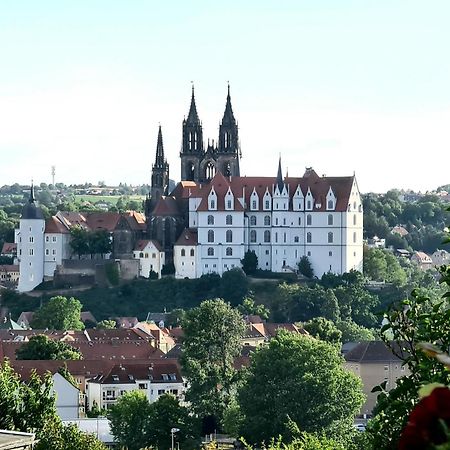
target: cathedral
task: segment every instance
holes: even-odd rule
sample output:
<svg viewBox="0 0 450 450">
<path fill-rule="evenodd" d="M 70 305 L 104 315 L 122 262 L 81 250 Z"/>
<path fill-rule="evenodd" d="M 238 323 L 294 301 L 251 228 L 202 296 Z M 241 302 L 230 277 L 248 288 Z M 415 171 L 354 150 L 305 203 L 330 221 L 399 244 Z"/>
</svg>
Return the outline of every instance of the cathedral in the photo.
<svg viewBox="0 0 450 450">
<path fill-rule="evenodd" d="M 239 267 L 246 251 L 255 251 L 259 268 L 276 272 L 295 271 L 302 256 L 308 257 L 317 276 L 330 272 L 341 274 L 353 269 L 362 271 L 363 212 L 361 200 L 355 176 L 339 177 L 319 177 L 312 168 L 307 168 L 302 177 L 283 177 L 280 159 L 276 177 L 241 177 L 239 165 L 241 154 L 237 122 L 232 109 L 229 85 L 226 102 L 217 140 L 208 140 L 205 147 L 202 124 L 198 114 L 193 87 L 189 112 L 182 124 L 181 171 L 180 181 L 173 191 L 169 193 L 169 166 L 165 157 L 161 129 L 158 133 L 155 163 L 152 168 L 152 181 L 151 192 L 145 203 L 145 209 L 148 237 L 158 243 L 165 252 L 165 262 L 174 262 L 176 278 L 196 278 L 207 273 L 221 273 L 235 267 Z"/>
<path fill-rule="evenodd" d="M 190 106 L 187 118 L 185 117 L 182 124 L 182 145 L 180 154 L 181 162 L 181 185 L 185 182 L 192 182 L 196 184 L 209 183 L 218 171 L 225 176 L 240 176 L 239 163 L 241 156 L 238 132 L 238 125 L 234 115 L 231 103 L 230 88 L 228 84 L 228 89 L 224 114 L 219 127 L 219 136 L 217 140 L 208 139 L 206 149 L 203 140 L 203 127 L 196 108 L 194 87 L 193 86 Z M 145 202 L 145 213 L 147 220 L 149 237 L 160 242 L 166 253 L 167 262 L 173 259 L 173 247 L 182 230 L 188 225 L 188 204 L 175 195 L 177 188 L 169 197 L 169 165 L 164 155 L 162 132 L 160 125 L 158 133 L 155 162 L 152 166 L 151 191 Z"/>
</svg>

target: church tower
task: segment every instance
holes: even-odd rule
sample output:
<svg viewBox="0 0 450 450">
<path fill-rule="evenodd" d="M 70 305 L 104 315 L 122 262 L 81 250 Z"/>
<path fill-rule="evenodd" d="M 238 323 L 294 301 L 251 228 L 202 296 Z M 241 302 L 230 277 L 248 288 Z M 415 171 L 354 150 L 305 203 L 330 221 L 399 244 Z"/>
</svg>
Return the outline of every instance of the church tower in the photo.
<svg viewBox="0 0 450 450">
<path fill-rule="evenodd" d="M 224 176 L 240 176 L 239 161 L 241 155 L 238 134 L 238 126 L 233 113 L 230 94 L 230 87 L 228 84 L 228 91 L 225 110 L 219 129 L 219 141 L 217 163 L 217 168 Z"/>
<path fill-rule="evenodd" d="M 203 134 L 202 125 L 198 115 L 195 102 L 194 87 L 192 87 L 192 94 L 190 108 L 188 117 L 183 120 L 182 147 L 180 155 L 181 159 L 181 180 L 199 181 L 200 177 L 200 163 L 204 155 L 203 140 Z"/>
<path fill-rule="evenodd" d="M 169 165 L 166 160 L 164 156 L 163 140 L 162 135 L 161 126 L 159 126 L 156 151 L 155 163 L 152 167 L 151 188 L 151 199 L 153 206 L 162 195 L 168 195 L 169 183 Z"/>
</svg>

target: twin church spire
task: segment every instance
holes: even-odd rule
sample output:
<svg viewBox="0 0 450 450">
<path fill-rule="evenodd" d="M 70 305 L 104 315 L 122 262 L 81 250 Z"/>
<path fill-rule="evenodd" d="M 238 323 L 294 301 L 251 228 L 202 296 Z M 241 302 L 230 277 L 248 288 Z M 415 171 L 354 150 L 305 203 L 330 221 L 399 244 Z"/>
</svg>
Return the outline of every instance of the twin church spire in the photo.
<svg viewBox="0 0 450 450">
<path fill-rule="evenodd" d="M 208 144 L 205 149 L 203 137 L 203 127 L 197 111 L 194 86 L 192 86 L 191 102 L 187 118 L 182 121 L 182 145 L 180 154 L 181 162 L 181 180 L 189 180 L 197 182 L 205 182 L 212 178 L 218 170 L 226 176 L 240 176 L 239 161 L 241 156 L 238 133 L 238 125 L 233 112 L 231 101 L 230 88 L 228 83 L 226 103 L 222 120 L 219 127 L 219 139 Z M 169 166 L 164 156 L 162 133 L 160 125 L 158 135 L 155 163 L 152 167 L 152 181 L 151 196 L 154 201 L 163 195 L 168 195 L 169 173 Z"/>
</svg>

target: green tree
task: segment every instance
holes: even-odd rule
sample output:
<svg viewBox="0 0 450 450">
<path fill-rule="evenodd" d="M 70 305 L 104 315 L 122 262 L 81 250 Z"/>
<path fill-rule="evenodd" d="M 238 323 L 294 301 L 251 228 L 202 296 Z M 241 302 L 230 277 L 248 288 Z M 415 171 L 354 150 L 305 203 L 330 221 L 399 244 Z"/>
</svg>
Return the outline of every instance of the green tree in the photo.
<svg viewBox="0 0 450 450">
<path fill-rule="evenodd" d="M 78 360 L 83 358 L 79 350 L 64 342 L 52 340 L 44 335 L 37 335 L 31 337 L 29 341 L 20 346 L 16 351 L 16 358 L 19 360 Z"/>
<path fill-rule="evenodd" d="M 303 328 L 311 335 L 321 340 L 334 344 L 340 343 L 342 336 L 342 332 L 337 328 L 333 322 L 322 317 L 316 317 L 307 322 L 303 323 Z"/>
<path fill-rule="evenodd" d="M 69 330 L 84 330 L 84 325 L 80 318 L 82 306 L 79 300 L 72 297 L 69 299 L 63 296 L 57 296 L 49 299 L 35 314 L 32 323 L 32 327 L 36 329 Z"/>
<path fill-rule="evenodd" d="M 243 271 L 248 275 L 252 275 L 255 274 L 258 266 L 258 258 L 255 252 L 253 251 L 248 250 L 244 255 L 244 257 L 241 261 Z"/>
<path fill-rule="evenodd" d="M 139 450 L 147 446 L 150 442 L 149 431 L 151 428 L 151 409 L 150 404 L 144 392 L 136 390 L 128 392 L 121 396 L 117 402 L 108 412 L 107 416 L 109 420 L 111 431 L 116 442 L 121 446 L 128 448 L 128 450 Z"/>
<path fill-rule="evenodd" d="M 70 232 L 71 237 L 70 242 L 70 246 L 73 252 L 77 254 L 79 258 L 83 255 L 89 254 L 89 232 L 84 228 L 78 225 L 71 227 Z"/>
<path fill-rule="evenodd" d="M 244 417 L 241 431 L 243 436 L 252 443 L 267 442 L 274 436 L 286 436 L 288 420 L 293 420 L 302 431 L 324 433 L 330 436 L 342 436 L 346 433 L 351 434 L 354 417 L 362 405 L 364 398 L 360 379 L 343 368 L 343 360 L 336 346 L 307 336 L 281 331 L 271 340 L 268 346 L 260 349 L 253 356 L 246 380 L 238 395 L 241 411 Z"/>
<path fill-rule="evenodd" d="M 99 229 L 101 230 L 96 230 L 88 232 L 88 244 L 89 250 L 88 250 L 92 257 L 94 255 L 102 255 L 112 252 L 112 242 L 110 234 L 105 230 Z"/>
<path fill-rule="evenodd" d="M 313 278 L 314 274 L 311 263 L 308 257 L 306 256 L 302 256 L 298 264 L 298 269 L 300 273 L 301 274 L 307 278 Z"/>
<path fill-rule="evenodd" d="M 251 315 L 257 315 L 266 320 L 268 319 L 270 314 L 270 310 L 266 306 L 262 304 L 256 304 L 253 298 L 248 297 L 243 300 L 242 304 L 237 307 L 238 311 L 244 316 Z"/>
<path fill-rule="evenodd" d="M 421 295 L 419 290 L 414 290 L 409 299 L 392 306 L 387 313 L 388 322 L 381 330 L 382 339 L 403 362 L 409 369 L 410 375 L 402 377 L 396 380 L 396 386 L 388 391 L 385 383 L 373 390 L 379 392 L 373 418 L 369 425 L 368 430 L 373 437 L 373 447 L 382 450 L 396 449 L 401 431 L 405 425 L 410 412 L 418 400 L 418 391 L 421 386 L 433 382 L 441 383 L 446 385 L 450 385 L 450 372 L 439 362 L 418 349 L 418 344 L 425 342 L 435 344 L 440 352 L 447 352 L 450 347 L 450 311 L 448 299 L 449 293 L 444 294 L 444 298 L 439 301 L 434 301 L 427 296 Z M 442 280 L 449 289 L 450 283 L 450 265 L 441 268 Z"/>
<path fill-rule="evenodd" d="M 106 450 L 105 446 L 92 435 L 82 433 L 75 425 L 63 426 L 56 412 L 54 392 L 52 394 L 52 378 L 50 374 L 40 377 L 33 371 L 27 383 L 22 382 L 18 374 L 17 375 L 6 360 L 0 366 L 0 429 L 5 429 L 13 431 L 29 432 L 36 433 L 38 441 L 35 447 L 36 450 Z"/>
<path fill-rule="evenodd" d="M 99 329 L 115 329 L 116 327 L 116 323 L 114 320 L 104 319 L 96 324 L 96 328 Z"/>
<path fill-rule="evenodd" d="M 213 416 L 221 420 L 224 412 L 234 397 L 238 375 L 234 367 L 234 359 L 239 356 L 242 348 L 241 339 L 244 334 L 246 326 L 239 312 L 220 299 L 203 301 L 198 307 L 188 310 L 182 324 L 184 332 L 183 353 L 181 361 L 184 373 L 190 383 L 186 395 L 186 400 L 191 402 L 192 410 L 201 417 Z"/>
<path fill-rule="evenodd" d="M 235 268 L 224 272 L 221 279 L 220 287 L 221 297 L 225 300 L 229 302 L 234 306 L 242 302 L 243 298 L 247 297 L 248 291 L 248 280 L 245 274 L 242 270 L 243 269 Z"/>
<path fill-rule="evenodd" d="M 158 400 L 150 405 L 150 415 L 149 444 L 155 448 L 161 449 L 170 448 L 171 444 L 171 429 L 176 428 L 180 430 L 174 436 L 174 441 L 179 444 L 182 449 L 191 449 L 198 448 L 200 432 L 198 421 L 194 417 L 190 416 L 188 409 L 180 405 L 178 399 L 174 396 L 170 394 L 161 395 Z"/>
<path fill-rule="evenodd" d="M 375 337 L 373 331 L 357 324 L 351 320 L 341 320 L 336 323 L 336 327 L 341 331 L 342 335 L 341 339 L 343 343 L 351 342 L 370 341 L 375 340 Z"/>
</svg>

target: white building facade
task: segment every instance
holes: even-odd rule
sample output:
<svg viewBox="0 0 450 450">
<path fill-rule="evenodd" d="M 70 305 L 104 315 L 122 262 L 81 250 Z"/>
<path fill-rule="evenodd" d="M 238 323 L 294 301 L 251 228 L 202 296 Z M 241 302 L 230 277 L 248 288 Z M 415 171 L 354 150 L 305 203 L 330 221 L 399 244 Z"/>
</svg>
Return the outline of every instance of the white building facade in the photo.
<svg viewBox="0 0 450 450">
<path fill-rule="evenodd" d="M 302 178 L 281 178 L 281 168 L 278 177 L 225 177 L 218 172 L 210 183 L 190 190 L 189 207 L 189 219 L 190 229 L 183 233 L 196 233 L 196 258 L 190 261 L 188 279 L 215 272 L 219 274 L 236 267 L 241 267 L 241 260 L 247 250 L 254 251 L 258 258 L 258 268 L 277 272 L 296 271 L 300 260 L 304 255 L 310 260 L 315 275 L 319 277 L 328 272 L 340 274 L 353 270 L 362 271 L 363 255 L 363 217 L 362 202 L 355 177 L 319 177 L 312 169 L 308 169 Z M 175 256 L 176 275 L 180 278 L 186 273 L 181 256 Z"/>
<path fill-rule="evenodd" d="M 161 270 L 165 263 L 165 254 L 158 242 L 153 240 L 139 240 L 133 252 L 134 259 L 139 259 L 139 277 L 149 278 L 152 271 L 158 275 L 158 278 L 161 278 Z"/>
</svg>

